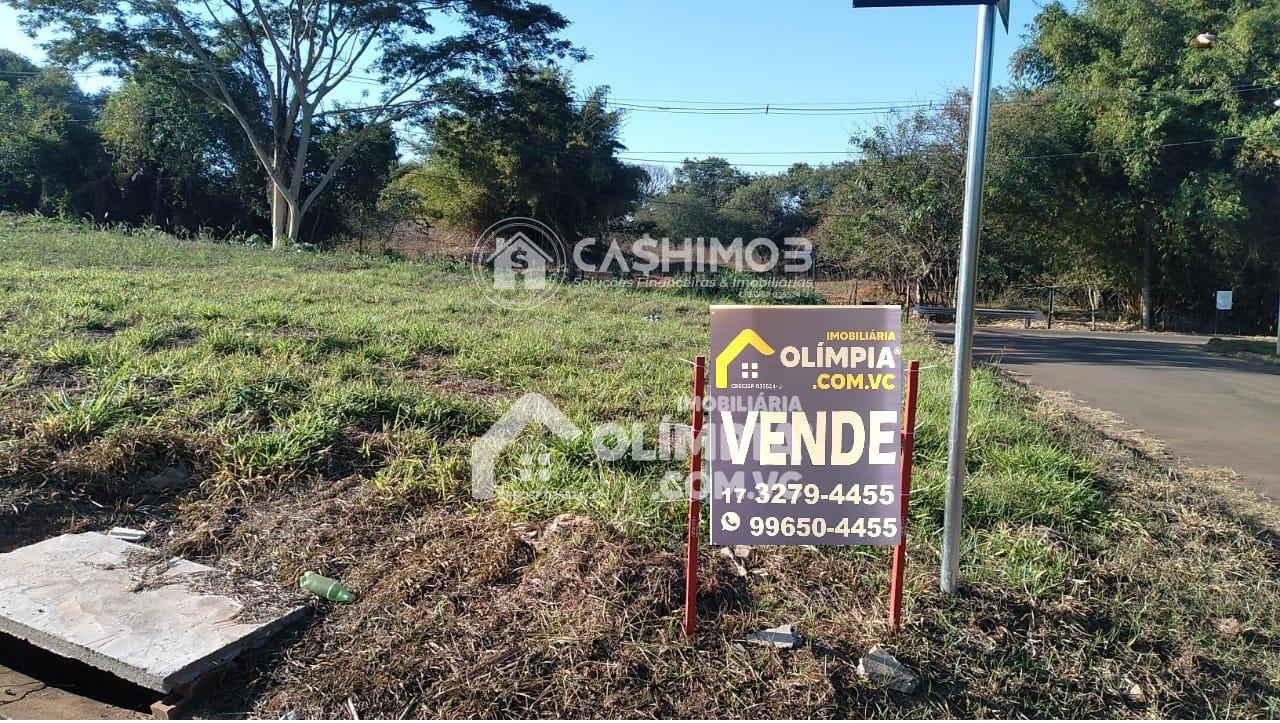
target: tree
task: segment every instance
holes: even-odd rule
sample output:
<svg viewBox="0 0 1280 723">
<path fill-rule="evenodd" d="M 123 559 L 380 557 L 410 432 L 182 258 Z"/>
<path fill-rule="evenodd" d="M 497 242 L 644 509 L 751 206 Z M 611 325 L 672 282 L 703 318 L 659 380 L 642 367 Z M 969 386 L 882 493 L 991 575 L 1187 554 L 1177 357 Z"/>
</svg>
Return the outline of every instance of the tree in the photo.
<svg viewBox="0 0 1280 723">
<path fill-rule="evenodd" d="M 52 60 L 77 67 L 101 62 L 127 73 L 145 62 L 162 60 L 176 71 L 174 78 L 197 88 L 235 119 L 269 180 L 273 239 L 297 242 L 304 217 L 342 167 L 380 125 L 432 108 L 440 85 L 454 78 L 488 78 L 528 61 L 579 53 L 566 41 L 552 37 L 568 23 L 548 6 L 523 0 L 357 0 L 139 0 L 132 2 L 65 0 L 5 0 L 19 10 L 23 27 L 31 34 L 52 29 L 60 32 L 46 47 Z M 358 112 L 362 130 L 349 137 L 318 176 L 308 169 L 317 123 L 327 115 Z M 324 110 L 322 104 L 359 72 L 371 73 L 382 88 L 375 102 L 361 109 Z"/>
<path fill-rule="evenodd" d="M 12 52 L 0 50 L 0 208 L 72 215 L 88 213 L 99 215 L 103 209 L 103 192 L 94 182 L 102 173 L 102 151 L 90 124 L 94 115 L 93 105 L 64 69 L 42 68 Z"/>
<path fill-rule="evenodd" d="M 1035 21 L 1028 45 L 1019 52 L 1014 67 L 1018 79 L 1055 96 L 1055 104 L 1088 121 L 1082 144 L 1095 180 L 1090 207 L 1108 222 L 1110 254 L 1128 289 L 1141 299 L 1143 326 L 1151 327 L 1156 307 L 1163 306 L 1168 316 L 1208 316 L 1214 288 L 1233 288 L 1262 276 L 1268 280 L 1256 293 L 1242 294 L 1241 314 L 1260 322 L 1274 314 L 1274 270 L 1262 273 L 1277 257 L 1275 185 L 1280 179 L 1280 123 L 1271 104 L 1276 79 L 1258 69 L 1280 67 L 1280 8 L 1273 3 L 1247 4 L 1224 1 L 1180 0 L 1135 3 L 1124 0 L 1090 0 L 1071 13 L 1056 2 L 1045 6 Z M 1207 29 L 1231 40 L 1243 53 L 1193 48 L 1189 39 Z"/>
<path fill-rule="evenodd" d="M 1046 286 L 1073 283 L 1072 279 L 1087 278 L 1107 286 L 1120 285 L 1124 274 L 1116 275 L 1114 270 L 1125 268 L 1114 259 L 1112 241 L 1121 218 L 1115 213 L 1108 190 L 1114 179 L 1100 169 L 1092 154 L 1079 154 L 1079 149 L 1087 147 L 1088 119 L 1075 107 L 1059 102 L 1057 93 L 1044 89 L 1003 92 L 992 112 L 987 174 L 980 288 L 1000 291 L 1021 284 Z"/>
<path fill-rule="evenodd" d="M 722 211 L 728 229 L 732 229 L 735 237 L 782 239 L 801 235 L 813 227 L 821 217 L 821 211 L 842 181 L 849 175 L 853 165 L 844 163 L 814 167 L 799 162 L 781 173 L 753 176 L 747 184 L 739 187 L 731 194 Z"/>
<path fill-rule="evenodd" d="M 716 206 L 724 205 L 737 190 L 750 182 L 750 175 L 736 168 L 726 159 L 719 157 L 709 157 L 701 160 L 685 159 L 679 167 L 675 169 L 672 192 L 696 197 Z"/>
<path fill-rule="evenodd" d="M 686 159 L 672 172 L 659 165 L 652 171 L 663 181 L 654 187 L 660 192 L 647 194 L 637 217 L 640 225 L 652 234 L 673 238 L 716 238 L 721 240 L 767 238 L 775 240 L 802 235 L 818 222 L 820 211 L 853 167 L 848 163 L 819 166 L 798 163 L 779 173 L 755 175 L 744 173 L 722 157 L 710 157 L 703 159 Z"/>
<path fill-rule="evenodd" d="M 178 232 L 193 228 L 249 229 L 259 225 L 259 218 L 265 217 L 265 204 L 260 202 L 261 177 L 256 159 L 235 120 L 215 107 L 203 94 L 187 85 L 169 82 L 164 72 L 144 63 L 115 90 L 108 92 L 95 126 L 110 159 L 116 184 L 121 191 L 114 217 L 141 220 Z"/>
<path fill-rule="evenodd" d="M 685 159 L 682 164 L 671 171 L 665 192 L 647 197 L 637 216 L 640 226 L 650 233 L 669 238 L 734 238 L 736 234 L 725 217 L 724 208 L 734 193 L 748 184 L 751 178 L 723 158 L 710 157 L 703 159 Z"/>
<path fill-rule="evenodd" d="M 604 107 L 608 88 L 593 89 L 582 102 L 574 99 L 568 77 L 552 67 L 527 67 L 508 73 L 495 94 L 472 83 L 456 82 L 444 93 L 451 109 L 436 115 L 428 125 L 430 141 L 424 148 L 425 162 L 405 170 L 404 181 L 421 196 L 424 215 L 477 229 L 509 216 L 529 216 L 550 223 L 574 237 L 598 235 L 604 225 L 630 211 L 639 194 L 644 171 L 619 161 L 621 115 Z"/>
<path fill-rule="evenodd" d="M 396 137 L 388 123 L 381 123 L 369 130 L 358 118 L 341 117 L 318 125 L 316 149 L 309 163 L 309 172 L 313 178 L 326 172 L 335 154 L 340 152 L 356 134 L 367 133 L 361 149 L 360 163 L 349 163 L 341 167 L 325 188 L 309 222 L 311 228 L 308 236 L 318 244 L 336 236 L 362 233 L 377 226 L 382 212 L 378 206 L 380 197 L 398 166 L 398 145 Z"/>
<path fill-rule="evenodd" d="M 840 185 L 828 206 L 831 212 L 823 221 L 816 235 L 832 256 L 840 257 L 883 280 L 894 293 L 914 303 L 950 303 L 954 297 L 961 225 L 968 100 L 967 93 L 956 93 L 940 110 L 921 110 L 874 129 L 869 135 L 858 140 L 863 156 L 847 182 Z"/>
<path fill-rule="evenodd" d="M 664 165 L 656 163 L 651 163 L 640 166 L 645 174 L 640 190 L 641 198 L 652 198 L 657 197 L 669 191 L 674 182 L 674 175 L 670 168 Z"/>
</svg>

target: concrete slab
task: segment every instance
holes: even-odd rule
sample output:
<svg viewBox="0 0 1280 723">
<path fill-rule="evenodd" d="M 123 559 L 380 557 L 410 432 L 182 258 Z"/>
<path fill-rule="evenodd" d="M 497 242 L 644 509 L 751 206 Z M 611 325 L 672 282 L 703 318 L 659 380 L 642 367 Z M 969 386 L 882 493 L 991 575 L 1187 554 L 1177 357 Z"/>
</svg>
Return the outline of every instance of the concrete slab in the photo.
<svg viewBox="0 0 1280 723">
<path fill-rule="evenodd" d="M 166 693 L 192 681 L 267 638 L 303 615 L 305 608 L 280 606 L 279 601 L 292 599 L 287 593 L 253 582 L 236 581 L 223 572 L 187 560 L 164 557 L 145 547 L 94 532 L 56 537 L 0 555 L 0 630 L 37 646 L 83 662 L 150 689 Z"/>
</svg>

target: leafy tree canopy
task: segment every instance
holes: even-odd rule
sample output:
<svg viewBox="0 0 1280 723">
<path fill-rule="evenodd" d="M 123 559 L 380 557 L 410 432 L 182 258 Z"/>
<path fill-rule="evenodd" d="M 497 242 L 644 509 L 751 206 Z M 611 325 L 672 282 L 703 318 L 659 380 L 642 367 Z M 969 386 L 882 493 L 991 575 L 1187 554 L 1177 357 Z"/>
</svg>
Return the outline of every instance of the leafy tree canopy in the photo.
<svg viewBox="0 0 1280 723">
<path fill-rule="evenodd" d="M 530 216 L 551 223 L 570 236 L 598 235 L 605 223 L 629 212 L 640 191 L 644 171 L 619 161 L 621 115 L 606 108 L 607 87 L 594 89 L 581 101 L 575 99 L 568 76 L 552 67 L 524 67 L 507 74 L 496 94 L 473 82 L 457 81 L 445 89 L 450 109 L 435 116 L 426 127 L 430 139 L 422 149 L 427 160 L 407 170 L 403 180 L 419 193 L 425 215 L 478 229 L 508 216 Z"/>
<path fill-rule="evenodd" d="M 553 35 L 568 24 L 564 17 L 542 4 L 520 0 L 310 0 L 283 2 L 279 0 L 6 0 L 20 11 L 21 23 L 30 32 L 55 31 L 46 49 L 53 61 L 77 68 L 99 62 L 127 74 L 158 60 L 236 120 L 270 184 L 273 235 L 298 241 L 302 220 L 337 173 L 380 123 L 393 121 L 434 106 L 442 86 L 460 79 L 491 79 L 527 62 L 582 53 Z M 320 175 L 311 172 L 313 131 L 325 113 L 359 113 L 361 130 L 350 137 L 342 148 L 326 153 L 330 162 Z M 381 86 L 376 102 L 365 108 L 340 111 L 322 106 L 340 86 L 363 73 Z"/>
</svg>

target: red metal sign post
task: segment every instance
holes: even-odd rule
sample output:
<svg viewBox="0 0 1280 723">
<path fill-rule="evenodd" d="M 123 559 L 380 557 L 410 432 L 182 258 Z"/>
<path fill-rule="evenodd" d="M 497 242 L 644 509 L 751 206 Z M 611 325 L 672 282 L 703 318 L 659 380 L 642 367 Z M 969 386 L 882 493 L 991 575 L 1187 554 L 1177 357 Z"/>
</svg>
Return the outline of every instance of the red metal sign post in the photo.
<svg viewBox="0 0 1280 723">
<path fill-rule="evenodd" d="M 687 525 L 685 587 L 685 605 L 683 629 L 686 636 L 693 636 L 696 625 L 697 565 L 698 537 L 699 533 L 702 468 L 702 437 L 706 358 L 700 355 L 696 357 L 693 387 L 693 397 L 688 514 Z"/>
<path fill-rule="evenodd" d="M 913 359 L 908 365 L 906 376 L 906 392 L 904 421 L 901 432 L 902 437 L 900 475 L 900 503 L 901 507 L 900 524 L 902 531 L 901 541 L 892 547 L 892 565 L 890 591 L 889 625 L 893 632 L 899 632 L 901 625 L 902 603 L 907 540 L 907 530 L 913 459 L 914 435 L 918 388 L 919 362 Z"/>
<path fill-rule="evenodd" d="M 686 544 L 685 607 L 682 629 L 686 636 L 692 636 L 696 628 L 697 585 L 697 557 L 700 520 L 702 464 L 703 401 L 705 390 L 705 356 L 698 356 L 695 363 L 693 391 L 692 436 Z M 901 432 L 902 437 L 900 475 L 900 525 L 902 532 L 901 541 L 892 548 L 889 621 L 892 632 L 900 631 L 908 520 L 920 362 L 913 360 L 907 366 L 904 420 Z"/>
</svg>

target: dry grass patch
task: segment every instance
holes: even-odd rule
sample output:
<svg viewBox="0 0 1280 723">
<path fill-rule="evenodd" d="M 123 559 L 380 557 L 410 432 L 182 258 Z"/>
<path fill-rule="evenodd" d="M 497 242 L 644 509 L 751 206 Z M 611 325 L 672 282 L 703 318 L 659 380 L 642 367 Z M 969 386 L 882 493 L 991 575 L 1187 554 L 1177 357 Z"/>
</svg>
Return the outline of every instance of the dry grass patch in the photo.
<svg viewBox="0 0 1280 723">
<path fill-rule="evenodd" d="M 340 578 L 358 592 L 352 604 L 312 603 L 311 620 L 248 659 L 236 679 L 209 698 L 216 715 L 703 717 L 1275 717 L 1280 714 L 1279 532 L 1275 509 L 1245 498 L 1212 474 L 1185 470 L 1077 408 L 1041 398 L 986 369 L 975 369 L 962 595 L 937 593 L 938 548 L 945 469 L 949 359 L 920 329 L 908 328 L 904 354 L 924 361 L 908 580 L 908 627 L 894 638 L 884 630 L 887 552 L 871 548 L 760 548 L 750 554 L 745 573 L 704 549 L 699 636 L 688 642 L 679 633 L 683 507 L 653 494 L 681 460 L 601 462 L 586 439 L 554 441 L 547 476 L 519 474 L 520 453 L 547 450 L 546 437 L 528 433 L 500 460 L 496 501 L 469 500 L 469 445 L 525 391 L 543 393 L 580 426 L 682 421 L 690 358 L 707 346 L 705 300 L 675 293 L 567 287 L 535 316 L 494 309 L 456 269 L 344 255 L 284 254 L 0 217 L 0 368 L 10 381 L 0 383 L 0 551 L 62 533 L 121 525 L 148 528 L 167 551 L 287 587 L 307 568 Z M 914 695 L 893 694 L 856 676 L 857 658 L 875 643 L 884 643 L 925 681 Z M 745 633 L 794 623 L 805 644 L 782 651 L 739 644 Z M 188 470 L 174 486 L 154 487 L 147 480 L 172 465 Z"/>
</svg>

